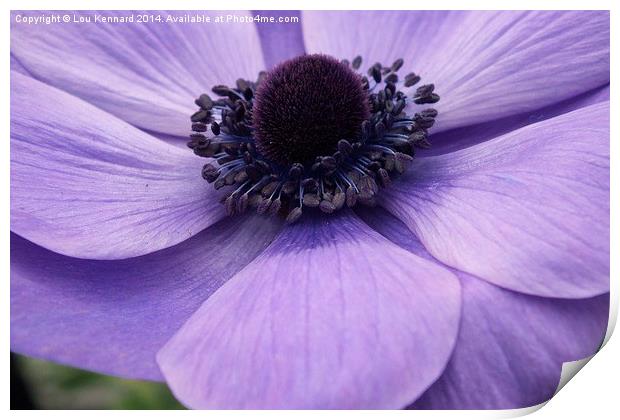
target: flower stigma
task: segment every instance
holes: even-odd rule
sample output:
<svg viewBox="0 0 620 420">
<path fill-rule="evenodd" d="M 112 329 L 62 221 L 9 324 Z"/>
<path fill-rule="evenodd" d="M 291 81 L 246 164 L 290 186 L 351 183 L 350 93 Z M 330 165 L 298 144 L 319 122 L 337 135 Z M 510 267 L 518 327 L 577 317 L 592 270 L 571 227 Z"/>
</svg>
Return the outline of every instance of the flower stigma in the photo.
<svg viewBox="0 0 620 420">
<path fill-rule="evenodd" d="M 411 106 L 436 103 L 439 99 L 432 84 L 423 85 L 414 90 L 409 89 L 420 82 L 420 76 L 410 72 L 400 81 L 398 72 L 405 62 L 399 58 L 389 68 L 375 62 L 365 74 L 359 73 L 362 57 L 339 61 L 327 55 L 315 54 L 299 56 L 281 63 L 268 72 L 260 72 L 255 82 L 238 79 L 235 87 L 219 85 L 211 89 L 219 98 L 215 100 L 203 93 L 195 102 L 200 109 L 191 116 L 192 132 L 188 145 L 196 155 L 212 159 L 202 168 L 202 176 L 217 189 L 227 189 L 222 199 L 228 215 L 241 214 L 251 208 L 260 214 L 281 215 L 291 224 L 301 218 L 304 208 L 317 208 L 326 214 L 359 204 L 374 206 L 380 189 L 389 186 L 393 177 L 402 173 L 415 154 L 415 149 L 431 147 L 427 137 L 438 113 L 433 107 L 407 113 Z M 410 98 L 401 89 L 413 90 Z"/>
</svg>

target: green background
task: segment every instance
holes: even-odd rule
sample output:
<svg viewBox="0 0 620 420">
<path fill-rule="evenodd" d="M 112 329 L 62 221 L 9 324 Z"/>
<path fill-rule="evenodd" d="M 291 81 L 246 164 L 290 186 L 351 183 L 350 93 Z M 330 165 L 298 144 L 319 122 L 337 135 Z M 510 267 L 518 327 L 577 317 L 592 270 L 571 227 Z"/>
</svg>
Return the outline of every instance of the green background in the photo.
<svg viewBox="0 0 620 420">
<path fill-rule="evenodd" d="M 85 371 L 39 360 L 12 354 L 11 361 L 11 408 L 20 408 L 49 409 L 183 409 L 182 405 L 177 401 L 165 384 L 145 381 L 127 380 Z M 20 395 L 20 391 L 25 391 L 26 404 L 23 397 L 20 401 L 13 401 Z M 17 407 L 21 403 L 22 407 Z"/>
</svg>

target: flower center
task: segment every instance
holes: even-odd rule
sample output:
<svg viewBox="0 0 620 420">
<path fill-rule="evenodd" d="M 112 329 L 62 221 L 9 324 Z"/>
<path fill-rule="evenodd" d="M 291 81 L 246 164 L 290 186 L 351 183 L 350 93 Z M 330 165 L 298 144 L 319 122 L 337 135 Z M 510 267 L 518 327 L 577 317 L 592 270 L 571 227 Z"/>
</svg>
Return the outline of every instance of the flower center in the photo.
<svg viewBox="0 0 620 420">
<path fill-rule="evenodd" d="M 269 72 L 261 72 L 255 82 L 239 79 L 234 87 L 219 85 L 211 89 L 220 98 L 216 100 L 203 93 L 195 102 L 199 109 L 191 117 L 193 133 L 188 144 L 196 155 L 212 159 L 203 167 L 202 176 L 217 189 L 225 190 L 222 200 L 229 215 L 245 213 L 250 207 L 260 214 L 280 215 L 292 223 L 301 217 L 304 209 L 317 208 L 326 214 L 358 204 L 376 205 L 379 189 L 390 184 L 392 177 L 402 173 L 415 154 L 415 149 L 429 147 L 428 131 L 433 125 L 438 112 L 431 108 L 415 110 L 416 105 L 434 103 L 440 100 L 431 83 L 412 89 L 421 80 L 417 74 L 409 73 L 400 81 L 398 73 L 404 62 L 399 58 L 389 68 L 375 62 L 364 74 L 358 72 L 362 59 L 358 56 L 350 63 L 322 55 L 304 55 L 282 63 Z"/>
<path fill-rule="evenodd" d="M 304 55 L 282 63 L 272 70 L 258 89 L 254 105 L 253 123 L 257 148 L 264 156 L 280 164 L 307 163 L 319 156 L 330 155 L 337 151 L 338 140 L 358 138 L 362 122 L 369 117 L 368 95 L 363 88 L 361 76 L 353 71 L 350 67 L 329 56 L 321 55 Z"/>
</svg>

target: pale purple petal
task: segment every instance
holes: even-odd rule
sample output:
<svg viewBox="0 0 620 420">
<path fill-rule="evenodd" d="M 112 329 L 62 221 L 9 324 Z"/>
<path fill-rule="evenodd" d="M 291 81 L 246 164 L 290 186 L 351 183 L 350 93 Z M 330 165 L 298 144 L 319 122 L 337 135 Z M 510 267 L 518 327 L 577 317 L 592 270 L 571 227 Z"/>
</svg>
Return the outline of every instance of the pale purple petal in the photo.
<svg viewBox="0 0 620 420">
<path fill-rule="evenodd" d="M 442 130 L 491 120 L 540 108 L 559 101 L 567 99 L 609 82 L 609 11 L 502 11 L 498 12 L 472 12 L 451 35 L 446 48 L 436 52 L 429 74 L 443 98 L 436 106 L 442 116 L 435 129 Z"/>
<path fill-rule="evenodd" d="M 588 357 L 597 351 L 605 334 L 609 315 L 609 294 L 587 299 L 554 299 L 531 296 L 505 290 L 453 268 L 463 287 L 463 305 L 458 340 L 450 361 L 441 378 L 416 401 L 413 407 L 423 409 L 506 409 L 526 407 L 538 404 L 549 399 L 556 389 L 560 378 L 562 363 Z M 378 209 L 357 211 L 365 222 L 399 246 L 433 262 L 437 262 L 402 222 Z"/>
<path fill-rule="evenodd" d="M 384 192 L 382 205 L 402 220 L 421 240 L 432 255 L 448 265 L 470 273 L 503 287 L 525 293 L 551 297 L 583 298 L 601 294 L 609 291 L 609 102 L 585 108 L 523 128 L 512 133 L 460 151 L 439 156 L 417 159 L 405 175 Z"/>
<path fill-rule="evenodd" d="M 366 69 L 376 62 L 389 66 L 397 59 L 401 57 L 405 59 L 405 65 L 401 71 L 403 75 L 410 70 L 418 73 L 430 67 L 429 60 L 439 54 L 445 43 L 445 37 L 453 31 L 467 16 L 465 12 L 456 11 L 302 11 L 303 36 L 308 53 L 326 53 L 338 58 L 352 60 L 356 55 L 361 55 L 363 59 L 361 70 Z M 422 73 L 422 77 L 431 78 L 431 74 Z"/>
<path fill-rule="evenodd" d="M 206 302 L 158 354 L 158 361 L 163 373 L 176 396 L 185 404 L 194 408 L 401 408 L 422 393 L 441 373 L 452 350 L 460 313 L 459 283 L 449 271 L 403 250 L 381 237 L 350 213 L 343 212 L 339 215 L 317 218 L 308 217 L 284 230 L 266 251 L 232 279 Z"/>
<path fill-rule="evenodd" d="M 304 54 L 305 50 L 300 17 L 301 13 L 299 11 L 287 10 L 283 11 L 267 10 L 253 11 L 254 18 L 267 18 L 276 20 L 273 22 L 263 22 L 262 20 L 256 23 L 257 28 L 261 43 L 262 50 L 266 68 L 269 69 L 282 61 Z M 291 18 L 297 18 L 298 22 L 279 22 L 278 19 L 289 19 Z"/>
<path fill-rule="evenodd" d="M 508 409 L 529 407 L 549 400 L 554 394 L 560 379 L 562 363 L 581 359 L 592 355 L 598 350 L 605 335 L 609 313 L 609 295 L 605 294 L 594 298 L 572 300 L 539 298 L 508 291 L 463 274 L 461 283 L 463 287 L 463 312 L 457 344 L 449 364 L 441 378 L 414 404 L 415 408 L 428 409 Z"/>
<path fill-rule="evenodd" d="M 609 84 L 569 99 L 543 108 L 518 115 L 514 115 L 488 122 L 452 129 L 434 134 L 432 129 L 429 141 L 433 144 L 430 148 L 416 150 L 416 157 L 431 156 L 448 153 L 478 144 L 531 124 L 546 120 L 577 109 L 602 102 L 609 101 Z"/>
<path fill-rule="evenodd" d="M 151 133 L 147 132 L 147 133 L 160 140 L 170 145 L 181 149 L 187 151 L 188 149 L 188 136 L 183 137 L 156 133 L 151 132 Z"/>
<path fill-rule="evenodd" d="M 99 372 L 133 378 L 162 380 L 161 374 L 155 360 L 155 354 L 197 308 L 228 279 L 247 264 L 268 245 L 276 233 L 279 224 L 270 219 L 252 217 L 231 219 L 218 223 L 192 238 L 174 247 L 141 257 L 116 261 L 99 261 L 75 259 L 50 252 L 15 235 L 11 239 L 11 349 L 20 353 Z"/>
<path fill-rule="evenodd" d="M 77 98 L 13 71 L 11 77 L 11 231 L 53 251 L 80 258 L 112 259 L 141 255 L 176 244 L 199 232 L 225 216 L 214 189 L 201 178 L 201 170 L 204 160 L 185 150 L 167 144 L 147 134 Z"/>
<path fill-rule="evenodd" d="M 10 70 L 24 75 L 31 76 L 31 74 L 25 68 L 15 57 L 12 53 L 10 56 Z"/>
<path fill-rule="evenodd" d="M 359 12 L 329 12 L 303 12 L 304 38 L 308 52 L 323 52 L 342 58 L 349 58 L 362 53 L 368 66 L 377 61 L 389 65 L 400 56 L 405 59 L 405 71 L 412 70 L 421 75 L 424 83 L 434 83 L 442 99 L 436 106 L 441 113 L 434 131 L 474 124 L 535 110 L 609 83 L 609 13 L 605 11 L 537 11 L 405 12 L 401 11 Z"/>
<path fill-rule="evenodd" d="M 264 67 L 258 34 L 253 23 L 185 23 L 178 22 L 124 23 L 66 23 L 47 25 L 18 24 L 12 18 L 11 39 L 11 51 L 25 68 L 38 79 L 71 93 L 141 128 L 166 134 L 185 135 L 189 130 L 189 117 L 195 110 L 194 99 L 204 92 L 210 92 L 213 85 L 234 83 L 237 78 L 248 78 L 253 81 Z M 145 14 L 150 16 L 161 15 L 163 20 L 168 16 L 178 19 L 188 15 L 208 15 L 212 17 L 231 14 L 241 17 L 250 16 L 249 12 L 241 11 L 228 12 L 178 11 L 155 12 L 103 11 L 69 12 L 70 16 L 95 18 L 95 14 L 114 17 Z M 40 16 L 42 11 L 18 13 Z"/>
</svg>

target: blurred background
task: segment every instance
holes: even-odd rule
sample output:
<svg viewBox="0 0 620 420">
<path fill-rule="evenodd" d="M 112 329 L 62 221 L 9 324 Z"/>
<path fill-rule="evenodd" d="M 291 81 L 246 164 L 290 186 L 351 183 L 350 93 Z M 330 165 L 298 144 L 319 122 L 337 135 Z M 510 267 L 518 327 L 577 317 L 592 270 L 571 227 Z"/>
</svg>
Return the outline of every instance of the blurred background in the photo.
<svg viewBox="0 0 620 420">
<path fill-rule="evenodd" d="M 165 384 L 152 382 L 127 380 L 72 368 L 36 359 L 29 358 L 11 353 L 11 409 L 178 409 L 183 409 L 182 405 L 177 401 Z"/>
</svg>

